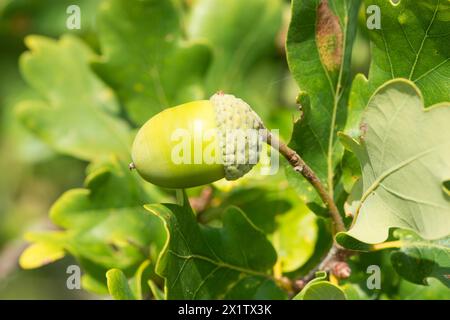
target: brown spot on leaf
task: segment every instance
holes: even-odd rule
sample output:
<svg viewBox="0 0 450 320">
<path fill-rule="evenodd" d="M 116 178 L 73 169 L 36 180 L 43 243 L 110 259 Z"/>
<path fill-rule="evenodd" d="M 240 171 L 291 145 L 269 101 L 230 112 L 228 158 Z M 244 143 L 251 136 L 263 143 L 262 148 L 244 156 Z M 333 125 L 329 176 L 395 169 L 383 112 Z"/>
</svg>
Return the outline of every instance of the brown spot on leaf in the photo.
<svg viewBox="0 0 450 320">
<path fill-rule="evenodd" d="M 322 0 L 318 6 L 316 24 L 316 41 L 320 57 L 323 64 L 328 71 L 333 71 L 338 70 L 342 62 L 343 48 L 343 36 L 340 24 L 338 18 L 329 7 L 328 0 Z"/>
</svg>

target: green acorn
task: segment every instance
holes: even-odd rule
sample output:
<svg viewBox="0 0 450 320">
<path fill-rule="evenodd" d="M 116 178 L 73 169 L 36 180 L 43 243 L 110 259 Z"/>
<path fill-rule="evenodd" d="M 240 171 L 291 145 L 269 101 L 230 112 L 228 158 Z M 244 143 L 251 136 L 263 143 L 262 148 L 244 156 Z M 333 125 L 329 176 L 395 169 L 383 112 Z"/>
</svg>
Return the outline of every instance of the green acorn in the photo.
<svg viewBox="0 0 450 320">
<path fill-rule="evenodd" d="M 235 180 L 246 174 L 258 162 L 260 146 L 259 130 L 264 128 L 262 121 L 249 105 L 242 100 L 231 95 L 221 93 L 217 93 L 208 100 L 194 101 L 164 110 L 151 118 L 143 125 L 136 135 L 132 148 L 132 161 L 129 169 L 136 169 L 145 180 L 159 186 L 170 188 L 187 188 L 207 184 L 223 178 L 230 180 Z"/>
</svg>

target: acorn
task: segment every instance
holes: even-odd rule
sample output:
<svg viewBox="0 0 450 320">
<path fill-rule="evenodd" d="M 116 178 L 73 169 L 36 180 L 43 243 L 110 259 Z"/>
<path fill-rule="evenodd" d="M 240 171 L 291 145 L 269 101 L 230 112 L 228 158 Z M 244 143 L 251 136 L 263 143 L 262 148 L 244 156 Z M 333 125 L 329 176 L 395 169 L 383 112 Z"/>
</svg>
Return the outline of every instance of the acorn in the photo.
<svg viewBox="0 0 450 320">
<path fill-rule="evenodd" d="M 166 109 L 150 118 L 138 131 L 132 146 L 132 162 L 129 169 L 136 169 L 140 176 L 147 181 L 158 186 L 170 188 L 187 188 L 207 184 L 223 178 L 230 180 L 236 180 L 249 172 L 259 159 L 259 152 L 261 144 L 261 130 L 264 126 L 260 118 L 246 102 L 234 96 L 220 92 L 215 94 L 208 100 L 202 100 L 190 102 Z"/>
</svg>

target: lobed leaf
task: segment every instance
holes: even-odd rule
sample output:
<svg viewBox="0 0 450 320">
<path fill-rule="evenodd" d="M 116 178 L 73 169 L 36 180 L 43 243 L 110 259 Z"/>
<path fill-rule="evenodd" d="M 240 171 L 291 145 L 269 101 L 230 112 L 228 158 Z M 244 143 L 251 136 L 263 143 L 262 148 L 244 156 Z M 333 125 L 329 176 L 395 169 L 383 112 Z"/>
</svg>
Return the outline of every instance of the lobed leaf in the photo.
<svg viewBox="0 0 450 320">
<path fill-rule="evenodd" d="M 277 264 L 283 272 L 289 272 L 297 269 L 303 265 L 314 253 L 314 247 L 318 238 L 317 233 L 318 229 L 316 217 L 301 200 L 293 189 L 285 183 L 284 176 L 280 173 L 280 178 L 274 177 L 268 177 L 264 179 L 264 183 L 249 182 L 244 186 L 236 186 L 224 196 L 220 207 L 212 209 L 216 212 L 219 210 L 223 213 L 228 206 L 236 206 L 245 212 L 247 217 L 259 228 L 267 235 L 275 248 L 278 256 Z M 205 212 L 206 216 L 211 213 Z"/>
<path fill-rule="evenodd" d="M 397 78 L 404 78 L 413 82 L 422 91 L 425 107 L 450 100 L 450 48 L 447 44 L 450 40 L 450 21 L 448 17 L 450 13 L 450 3 L 445 0 L 425 0 L 421 1 L 407 0 L 402 0 L 395 4 L 391 1 L 377 0 L 365 1 L 365 9 L 374 5 L 380 7 L 380 29 L 367 30 L 371 41 L 371 61 L 368 79 L 362 74 L 357 75 L 353 83 L 349 105 L 349 118 L 346 125 L 345 132 L 355 138 L 360 132 L 359 127 L 361 115 L 371 96 L 380 85 L 389 80 Z"/>
<path fill-rule="evenodd" d="M 354 240 L 366 243 L 380 243 L 387 239 L 390 228 L 400 228 L 414 231 L 422 238 L 431 240 L 441 238 L 450 234 L 450 203 L 448 195 L 444 190 L 444 182 L 449 180 L 450 175 L 449 156 L 449 134 L 450 109 L 448 103 L 443 103 L 424 110 L 424 103 L 420 91 L 412 82 L 400 78 L 386 83 L 378 89 L 370 100 L 362 120 L 363 136 L 357 141 L 348 136 L 342 135 L 342 141 L 358 157 L 362 170 L 362 192 L 355 209 L 356 215 L 353 226 L 347 233 L 337 234 L 337 241 L 344 245 L 351 246 L 355 245 Z M 435 128 L 439 128 L 438 134 Z"/>
<path fill-rule="evenodd" d="M 161 219 L 165 226 L 167 234 L 167 241 L 157 263 L 156 272 L 165 278 L 165 294 L 167 299 L 198 299 L 239 298 L 280 299 L 285 298 L 285 293 L 274 284 L 270 271 L 276 261 L 276 252 L 261 230 L 252 223 L 241 210 L 231 207 L 224 215 L 222 228 L 205 227 L 198 224 L 189 205 L 185 201 L 183 206 L 172 204 L 147 205 L 146 209 Z"/>
<path fill-rule="evenodd" d="M 150 256 L 151 250 L 157 254 L 166 238 L 161 223 L 157 218 L 147 215 L 142 207 L 143 203 L 155 200 L 129 172 L 126 167 L 117 160 L 112 159 L 107 163 L 93 167 L 86 180 L 86 188 L 69 190 L 58 199 L 50 211 L 50 217 L 53 223 L 65 230 L 57 231 L 36 232 L 28 234 L 28 239 L 34 243 L 30 248 L 37 246 L 55 246 L 75 256 L 83 267 L 86 275 L 83 280 L 83 285 L 87 284 L 89 289 L 98 292 L 105 286 L 104 277 L 106 271 L 111 268 L 117 268 L 123 270 L 128 274 L 139 268 L 140 264 Z M 43 260 L 47 263 L 53 262 L 50 255 L 41 252 Z M 30 253 L 27 249 L 21 259 L 25 261 Z"/>
<path fill-rule="evenodd" d="M 184 37 L 183 18 L 176 5 L 177 1 L 167 0 L 107 0 L 100 5 L 98 17 L 99 37 L 103 55 L 99 61 L 93 63 L 93 69 L 115 90 L 126 109 L 131 120 L 137 125 L 141 125 L 153 115 L 166 108 L 193 100 L 205 98 L 201 84 L 211 58 L 210 48 L 204 44 L 188 42 Z"/>
<path fill-rule="evenodd" d="M 112 91 L 101 82 L 90 70 L 88 63 L 94 56 L 90 49 L 78 39 L 69 35 L 65 35 L 58 41 L 40 36 L 28 36 L 25 41 L 30 51 L 25 52 L 20 59 L 20 66 L 23 76 L 31 87 L 41 96 L 43 100 L 30 100 L 22 101 L 17 107 L 17 114 L 22 123 L 32 132 L 59 152 L 85 160 L 93 160 L 115 154 L 125 158 L 128 153 L 131 142 L 130 130 L 126 122 L 118 117 L 119 107 Z"/>
</svg>

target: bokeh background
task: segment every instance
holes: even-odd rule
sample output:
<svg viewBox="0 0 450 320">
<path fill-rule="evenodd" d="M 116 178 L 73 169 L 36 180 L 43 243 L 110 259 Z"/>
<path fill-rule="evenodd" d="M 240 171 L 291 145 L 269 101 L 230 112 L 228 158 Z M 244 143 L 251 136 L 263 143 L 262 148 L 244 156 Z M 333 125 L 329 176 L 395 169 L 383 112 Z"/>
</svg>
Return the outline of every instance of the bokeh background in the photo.
<svg viewBox="0 0 450 320">
<path fill-rule="evenodd" d="M 24 37 L 30 34 L 38 34 L 56 38 L 66 33 L 74 34 L 84 40 L 90 47 L 99 52 L 99 48 L 96 32 L 96 9 L 101 0 L 68 1 L 64 0 L 0 0 L 0 299 L 86 299 L 98 297 L 82 290 L 66 290 L 67 266 L 74 263 L 73 258 L 67 257 L 57 262 L 35 270 L 21 270 L 17 262 L 20 255 L 26 245 L 23 235 L 26 231 L 53 228 L 47 216 L 52 203 L 65 191 L 72 188 L 82 187 L 87 163 L 70 157 L 55 153 L 47 146 L 34 137 L 20 124 L 15 115 L 15 107 L 20 100 L 32 98 L 35 93 L 28 88 L 21 76 L 18 66 L 18 59 L 25 50 Z M 268 39 L 267 56 L 274 68 L 270 80 L 262 76 L 258 79 L 265 82 L 263 89 L 275 97 L 277 105 L 271 115 L 262 115 L 271 122 L 280 124 L 281 134 L 286 140 L 290 135 L 292 118 L 296 111 L 295 99 L 298 89 L 289 74 L 285 59 L 284 44 L 289 18 L 289 1 L 279 0 L 283 3 L 278 13 L 280 20 L 276 36 Z M 360 26 L 355 44 L 352 72 L 367 72 L 370 57 L 367 38 Z M 67 7 L 75 3 L 81 7 L 82 30 L 70 30 L 66 29 Z M 185 0 L 184 9 L 189 10 L 196 0 Z"/>
</svg>

